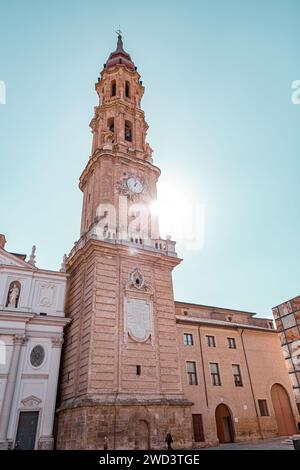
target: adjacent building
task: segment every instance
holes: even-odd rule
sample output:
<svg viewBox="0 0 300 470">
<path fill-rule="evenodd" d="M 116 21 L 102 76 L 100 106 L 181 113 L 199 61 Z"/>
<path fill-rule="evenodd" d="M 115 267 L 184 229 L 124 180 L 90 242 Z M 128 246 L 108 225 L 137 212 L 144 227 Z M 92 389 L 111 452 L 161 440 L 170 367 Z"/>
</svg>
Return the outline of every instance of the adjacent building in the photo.
<svg viewBox="0 0 300 470">
<path fill-rule="evenodd" d="M 0 235 L 0 449 L 10 449 L 16 446 L 22 449 L 53 449 L 53 426 L 60 360 L 64 328 L 70 320 L 65 318 L 64 309 L 65 286 L 67 277 L 65 272 L 56 272 L 40 269 L 35 266 L 35 246 L 28 261 L 26 255 L 11 253 L 5 250 L 6 239 L 4 235 Z"/>
<path fill-rule="evenodd" d="M 193 402 L 192 414 L 194 446 L 274 437 L 278 435 L 293 435 L 296 431 L 295 424 L 298 414 L 291 386 L 281 352 L 280 343 L 272 319 L 258 318 L 253 313 L 179 302 L 175 302 L 177 328 L 182 378 L 186 398 Z"/>
<path fill-rule="evenodd" d="M 300 412 L 300 296 L 298 296 L 273 308 L 273 313 L 280 340 L 283 355 L 295 396 L 299 414 Z"/>
</svg>

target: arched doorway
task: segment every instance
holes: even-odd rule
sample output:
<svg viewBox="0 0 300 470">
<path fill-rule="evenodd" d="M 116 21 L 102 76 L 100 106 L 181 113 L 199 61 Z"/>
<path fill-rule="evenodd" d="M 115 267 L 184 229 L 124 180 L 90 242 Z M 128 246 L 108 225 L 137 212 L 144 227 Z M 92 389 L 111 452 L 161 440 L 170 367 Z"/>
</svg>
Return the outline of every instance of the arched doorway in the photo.
<svg viewBox="0 0 300 470">
<path fill-rule="evenodd" d="M 272 386 L 271 391 L 271 396 L 277 424 L 278 430 L 278 434 L 284 436 L 292 435 L 297 432 L 294 418 L 289 397 L 287 392 L 283 386 L 277 383 Z"/>
<path fill-rule="evenodd" d="M 234 442 L 234 428 L 232 420 L 231 413 L 228 407 L 224 404 L 220 404 L 216 409 L 215 414 L 217 429 L 217 435 L 220 443 L 227 443 Z"/>
<path fill-rule="evenodd" d="M 150 448 L 150 438 L 149 425 L 147 421 L 143 420 L 139 420 L 136 424 L 135 433 L 135 449 L 138 450 L 149 450 Z"/>
</svg>

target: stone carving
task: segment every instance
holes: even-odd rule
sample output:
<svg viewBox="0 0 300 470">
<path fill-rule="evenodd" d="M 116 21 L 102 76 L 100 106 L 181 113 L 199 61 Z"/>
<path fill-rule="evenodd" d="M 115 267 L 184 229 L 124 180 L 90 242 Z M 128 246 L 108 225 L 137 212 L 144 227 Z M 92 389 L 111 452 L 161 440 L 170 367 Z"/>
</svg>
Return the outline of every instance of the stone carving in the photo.
<svg viewBox="0 0 300 470">
<path fill-rule="evenodd" d="M 22 400 L 21 402 L 24 407 L 33 408 L 33 407 L 35 408 L 41 404 L 42 402 L 42 400 L 32 395 Z"/>
<path fill-rule="evenodd" d="M 19 299 L 20 298 L 21 286 L 19 281 L 13 281 L 10 285 L 9 287 L 6 305 L 6 307 L 10 308 L 14 308 L 14 309 L 18 307 Z"/>
<path fill-rule="evenodd" d="M 143 276 L 141 272 L 136 268 L 131 274 L 130 278 L 133 286 L 138 289 L 142 289 L 144 287 L 145 281 Z"/>
<path fill-rule="evenodd" d="M 55 285 L 46 283 L 48 284 L 42 284 L 40 288 L 39 299 L 39 305 L 43 307 L 49 308 L 53 306 L 55 298 L 55 291 L 56 293 Z"/>
<path fill-rule="evenodd" d="M 105 144 L 112 144 L 114 139 L 114 133 L 111 131 L 107 131 L 103 133 L 103 140 Z"/>
<path fill-rule="evenodd" d="M 55 348 L 61 348 L 63 343 L 64 342 L 63 337 L 54 337 L 52 338 L 51 339 L 52 343 L 52 347 Z"/>
<path fill-rule="evenodd" d="M 20 335 L 16 334 L 15 336 L 14 334 L 14 344 L 21 345 L 22 345 L 26 344 L 29 338 L 28 337 L 24 335 Z"/>
<path fill-rule="evenodd" d="M 67 260 L 68 258 L 66 254 L 63 257 L 63 261 L 61 265 L 60 272 L 65 273 L 66 273 L 66 268 Z"/>
<path fill-rule="evenodd" d="M 125 286 L 126 289 L 139 289 L 137 290 L 148 292 L 152 294 L 153 290 L 151 286 L 145 280 L 143 275 L 139 269 L 135 268 L 131 273 L 127 282 Z"/>
<path fill-rule="evenodd" d="M 35 244 L 32 248 L 32 250 L 29 261 L 28 262 L 30 265 L 35 266 L 36 262 L 35 260 L 36 256 L 35 255 L 36 251 L 36 247 Z"/>
<path fill-rule="evenodd" d="M 151 159 L 152 159 L 153 150 L 149 144 L 149 143 L 146 142 L 145 147 L 145 152 L 147 156 Z"/>
<path fill-rule="evenodd" d="M 125 298 L 125 342 L 129 333 L 132 339 L 138 342 L 144 342 L 148 340 L 153 331 L 152 324 L 152 302 L 147 300 L 132 298 Z"/>
</svg>

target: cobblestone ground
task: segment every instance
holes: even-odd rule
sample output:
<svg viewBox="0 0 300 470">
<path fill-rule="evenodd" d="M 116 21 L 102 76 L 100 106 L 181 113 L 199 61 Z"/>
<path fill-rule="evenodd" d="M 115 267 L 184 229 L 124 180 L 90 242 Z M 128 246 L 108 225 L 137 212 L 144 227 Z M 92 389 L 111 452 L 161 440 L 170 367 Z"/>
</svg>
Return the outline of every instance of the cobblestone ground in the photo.
<svg viewBox="0 0 300 470">
<path fill-rule="evenodd" d="M 222 444 L 217 447 L 210 447 L 202 450 L 294 450 L 293 444 L 288 444 L 284 442 L 286 438 L 284 437 L 280 437 L 276 438 L 263 440 L 253 441 L 245 443 L 240 443 Z"/>
</svg>

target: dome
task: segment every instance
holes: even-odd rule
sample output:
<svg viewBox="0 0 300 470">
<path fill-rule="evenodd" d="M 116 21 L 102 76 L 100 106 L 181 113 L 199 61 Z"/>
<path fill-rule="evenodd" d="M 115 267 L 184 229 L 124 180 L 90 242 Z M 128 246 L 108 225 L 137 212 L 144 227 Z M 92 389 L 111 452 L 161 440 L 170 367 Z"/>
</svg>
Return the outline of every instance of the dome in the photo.
<svg viewBox="0 0 300 470">
<path fill-rule="evenodd" d="M 123 64 L 129 69 L 133 71 L 136 70 L 135 64 L 132 61 L 130 56 L 123 48 L 123 43 L 121 34 L 118 35 L 117 49 L 113 52 L 110 55 L 105 65 L 105 69 L 110 68 L 115 66 L 116 65 Z"/>
</svg>

